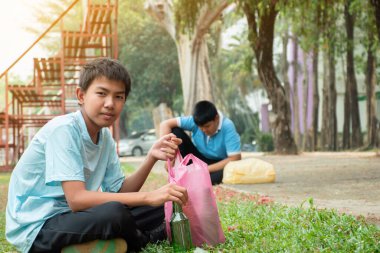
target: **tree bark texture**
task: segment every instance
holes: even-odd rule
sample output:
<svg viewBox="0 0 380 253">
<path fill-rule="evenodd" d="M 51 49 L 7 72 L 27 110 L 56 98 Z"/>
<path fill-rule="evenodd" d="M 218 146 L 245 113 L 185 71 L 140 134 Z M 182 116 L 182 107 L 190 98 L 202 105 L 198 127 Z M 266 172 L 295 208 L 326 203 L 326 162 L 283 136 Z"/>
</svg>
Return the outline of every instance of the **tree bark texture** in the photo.
<svg viewBox="0 0 380 253">
<path fill-rule="evenodd" d="M 284 88 L 281 84 L 276 75 L 273 64 L 273 45 L 275 20 L 277 15 L 276 6 L 276 1 L 272 1 L 265 11 L 259 12 L 256 5 L 245 1 L 242 6 L 248 22 L 249 35 L 249 40 L 256 57 L 259 77 L 265 88 L 272 106 L 272 111 L 275 116 L 274 122 L 272 124 L 272 128 L 276 152 L 282 154 L 297 154 L 297 147 L 292 136 L 290 126 L 290 110 L 289 101 L 286 96 Z M 256 21 L 256 14 L 260 20 Z"/>
<path fill-rule="evenodd" d="M 291 93 L 289 80 L 288 73 L 289 69 L 288 56 L 287 51 L 289 38 L 288 31 L 286 31 L 282 38 L 283 53 L 282 54 L 282 73 L 284 86 L 285 94 L 289 101 L 291 100 L 290 95 Z"/>
<path fill-rule="evenodd" d="M 380 39 L 380 0 L 370 0 L 372 5 L 374 7 L 375 15 L 376 25 L 378 36 L 379 41 Z"/>
<path fill-rule="evenodd" d="M 337 150 L 337 129 L 336 106 L 336 100 L 335 77 L 335 55 L 333 46 L 330 45 L 324 55 L 324 75 L 323 98 L 323 110 L 322 137 L 322 147 L 326 150 L 330 150 L 334 151 Z"/>
<path fill-rule="evenodd" d="M 329 104 L 329 92 L 328 85 L 329 81 L 328 74 L 328 54 L 325 50 L 323 53 L 323 78 L 322 99 L 322 116 L 321 137 L 321 146 L 323 150 L 328 150 L 328 132 L 329 112 L 328 108 Z"/>
<path fill-rule="evenodd" d="M 366 76 L 365 81 L 366 79 L 367 111 L 367 124 L 368 128 L 367 133 L 367 145 L 372 148 L 379 146 L 379 141 L 377 136 L 378 128 L 378 120 L 376 116 L 376 95 L 375 91 L 376 83 L 376 59 L 372 51 L 372 44 L 374 40 L 373 36 L 370 32 L 369 37 L 370 44 L 367 49 L 367 57 Z"/>
<path fill-rule="evenodd" d="M 302 66 L 304 75 L 303 76 L 303 107 L 303 128 L 302 145 L 302 149 L 305 150 L 309 150 L 310 152 L 310 134 L 308 122 L 309 109 L 308 111 L 309 105 L 308 100 L 313 97 L 309 97 L 310 91 L 312 89 L 309 84 L 309 77 L 308 58 L 308 54 L 303 53 L 302 58 L 303 56 L 303 62 Z"/>
<path fill-rule="evenodd" d="M 318 76 L 319 76 L 318 72 L 319 56 L 319 49 L 318 45 L 316 45 L 313 50 L 313 103 L 313 110 L 312 108 L 313 113 L 312 118 L 313 118 L 312 129 L 312 136 L 313 144 L 312 142 L 313 151 L 317 150 L 318 144 L 318 136 L 319 108 L 319 100 L 320 102 L 319 93 L 319 86 L 318 82 L 319 82 Z"/>
<path fill-rule="evenodd" d="M 358 100 L 357 82 L 356 80 L 354 60 L 354 16 L 350 13 L 349 8 L 351 1 L 352 0 L 348 0 L 345 5 L 345 11 L 344 9 L 345 17 L 345 22 L 347 37 L 347 50 L 346 54 L 347 68 L 346 75 L 347 73 L 346 84 L 346 93 L 348 93 L 347 100 L 348 108 L 344 108 L 349 110 L 348 111 L 350 115 L 348 119 L 348 123 L 351 127 L 347 127 L 349 131 L 351 129 L 352 137 L 350 142 L 351 146 L 349 144 L 347 148 L 357 148 L 362 146 L 363 142 L 361 133 L 360 118 Z"/>
<path fill-rule="evenodd" d="M 329 142 L 328 141 L 329 150 L 337 151 L 337 127 L 336 104 L 337 95 L 336 90 L 336 86 L 335 63 L 335 49 L 333 45 L 329 49 L 329 55 L 328 53 L 329 59 L 329 102 L 328 106 L 329 114 L 329 122 L 328 126 L 329 130 L 328 132 L 329 134 L 328 138 Z"/>
<path fill-rule="evenodd" d="M 313 65 L 312 75 L 313 89 L 312 87 L 313 92 L 313 96 L 312 119 L 312 129 L 313 151 L 317 150 L 318 146 L 319 120 L 319 105 L 320 101 L 319 92 L 319 72 L 318 74 L 319 68 L 319 44 L 318 42 L 320 37 L 321 23 L 321 18 L 322 10 L 321 6 L 322 2 L 318 1 L 315 18 L 316 27 L 315 32 L 316 43 L 314 43 L 313 50 L 313 61 L 312 59 Z"/>
<path fill-rule="evenodd" d="M 299 69 L 298 55 L 299 57 L 298 49 L 298 45 L 297 38 L 293 36 L 292 40 L 293 46 L 293 55 L 291 64 L 292 66 L 293 73 L 293 77 L 292 84 L 293 82 L 292 91 L 292 113 L 293 119 L 292 123 L 293 129 L 294 140 L 298 148 L 299 147 L 300 147 L 301 142 L 300 133 L 300 115 L 299 100 L 298 87 L 299 89 L 298 82 L 298 76 L 300 72 Z"/>
<path fill-rule="evenodd" d="M 323 36 L 326 41 L 324 52 L 323 67 L 324 65 L 323 94 L 323 111 L 322 118 L 323 118 L 321 139 L 322 141 L 322 148 L 326 150 L 330 150 L 334 151 L 337 150 L 337 129 L 336 106 L 336 97 L 337 97 L 335 85 L 336 84 L 335 77 L 335 31 L 335 22 L 334 13 L 327 8 L 323 8 L 322 13 L 321 21 L 322 26 Z M 328 6 L 328 0 L 324 0 L 324 6 Z"/>
<path fill-rule="evenodd" d="M 350 149 L 351 147 L 351 139 L 350 135 L 351 129 L 350 122 L 351 124 L 351 114 L 350 110 L 351 110 L 350 104 L 351 106 L 350 98 L 351 100 L 349 81 L 346 79 L 349 77 L 346 77 L 345 84 L 344 106 L 344 118 L 342 142 L 343 149 Z"/>
<path fill-rule="evenodd" d="M 211 77 L 207 44 L 205 36 L 212 23 L 218 19 L 223 11 L 229 4 L 227 1 L 220 1 L 219 5 L 212 9 L 207 5 L 204 6 L 195 24 L 195 27 L 188 33 L 183 32 L 179 25 L 175 24 L 174 15 L 174 6 L 172 0 L 147 0 L 145 3 L 145 8 L 154 19 L 166 30 L 176 43 L 178 54 L 184 101 L 184 111 L 187 115 L 191 114 L 194 104 L 201 100 L 205 100 L 214 101 L 214 90 Z"/>
</svg>

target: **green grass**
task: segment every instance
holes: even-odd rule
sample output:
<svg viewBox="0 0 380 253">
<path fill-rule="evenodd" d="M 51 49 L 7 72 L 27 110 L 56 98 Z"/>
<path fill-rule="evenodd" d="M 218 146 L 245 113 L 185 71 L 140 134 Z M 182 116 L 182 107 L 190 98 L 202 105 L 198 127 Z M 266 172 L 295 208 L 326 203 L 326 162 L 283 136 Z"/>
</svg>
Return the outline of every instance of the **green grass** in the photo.
<svg viewBox="0 0 380 253">
<path fill-rule="evenodd" d="M 261 204 L 257 202 L 248 200 L 241 200 L 239 197 L 228 202 L 219 202 L 218 205 L 221 221 L 226 238 L 226 242 L 215 247 L 203 247 L 208 252 L 325 252 L 380 252 L 380 230 L 373 225 L 369 225 L 362 219 L 357 220 L 354 216 L 348 215 L 341 215 L 332 210 L 319 210 L 312 206 L 305 208 L 300 207 L 296 208 L 292 208 L 278 204 Z M 143 252 L 172 252 L 172 248 L 167 241 L 158 245 L 148 245 Z"/>
<path fill-rule="evenodd" d="M 213 247 L 204 247 L 205 252 L 376 252 L 380 253 L 380 229 L 373 225 L 367 224 L 363 218 L 357 218 L 351 215 L 342 215 L 332 210 L 319 210 L 313 206 L 312 198 L 308 200 L 304 205 L 297 208 L 293 208 L 271 202 L 266 199 L 256 195 L 237 193 L 221 187 L 214 188 L 216 194 L 221 222 L 226 238 L 226 243 Z M 14 248 L 6 242 L 4 234 L 5 226 L 5 209 L 7 189 L 10 174 L 2 173 L 0 177 L 0 195 L 1 199 L 0 206 L 0 222 L 1 226 L 0 237 L 0 252 L 15 252 Z M 161 174 L 151 173 L 143 190 L 153 190 L 166 183 L 166 178 Z M 149 244 L 142 252 L 174 252 L 168 241 L 157 244 Z M 125 174 L 130 174 L 136 169 L 132 166 L 124 163 L 122 167 Z"/>
</svg>

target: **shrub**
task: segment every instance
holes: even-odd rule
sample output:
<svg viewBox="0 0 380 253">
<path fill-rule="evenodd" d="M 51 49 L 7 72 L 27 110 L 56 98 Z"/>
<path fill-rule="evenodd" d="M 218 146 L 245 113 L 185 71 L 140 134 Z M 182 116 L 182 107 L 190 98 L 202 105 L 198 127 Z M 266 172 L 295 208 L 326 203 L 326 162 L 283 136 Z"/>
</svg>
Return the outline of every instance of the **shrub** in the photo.
<svg viewBox="0 0 380 253">
<path fill-rule="evenodd" d="M 273 139 L 272 135 L 267 133 L 261 133 L 259 136 L 257 141 L 258 145 L 260 151 L 265 152 L 270 152 L 274 150 L 274 146 Z"/>
</svg>

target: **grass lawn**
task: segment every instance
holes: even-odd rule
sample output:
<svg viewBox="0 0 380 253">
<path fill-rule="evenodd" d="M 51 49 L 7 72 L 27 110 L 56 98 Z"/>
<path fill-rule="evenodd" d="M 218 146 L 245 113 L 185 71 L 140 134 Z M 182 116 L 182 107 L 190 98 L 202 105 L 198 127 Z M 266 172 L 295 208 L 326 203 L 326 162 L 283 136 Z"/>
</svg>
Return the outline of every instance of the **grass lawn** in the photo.
<svg viewBox="0 0 380 253">
<path fill-rule="evenodd" d="M 204 247 L 205 252 L 376 252 L 380 253 L 380 229 L 372 225 L 367 224 L 363 219 L 348 215 L 342 215 L 330 210 L 319 210 L 314 207 L 312 199 L 306 200 L 302 207 L 293 208 L 274 203 L 268 198 L 256 195 L 238 193 L 218 186 L 214 188 L 217 199 L 222 226 L 226 237 L 226 243 L 213 247 Z M 5 227 L 5 209 L 7 198 L 7 190 L 10 173 L 1 173 L 0 178 L 0 209 L 1 213 L 0 218 L 1 227 L 0 244 L 0 252 L 15 252 L 14 248 L 6 241 L 4 233 Z M 166 183 L 166 177 L 152 172 L 142 190 L 150 191 Z M 156 245 L 149 244 L 142 252 L 170 252 L 174 250 L 167 241 Z M 123 163 L 123 168 L 126 174 L 132 173 L 135 168 Z M 204 252 L 199 248 L 196 252 Z"/>
</svg>

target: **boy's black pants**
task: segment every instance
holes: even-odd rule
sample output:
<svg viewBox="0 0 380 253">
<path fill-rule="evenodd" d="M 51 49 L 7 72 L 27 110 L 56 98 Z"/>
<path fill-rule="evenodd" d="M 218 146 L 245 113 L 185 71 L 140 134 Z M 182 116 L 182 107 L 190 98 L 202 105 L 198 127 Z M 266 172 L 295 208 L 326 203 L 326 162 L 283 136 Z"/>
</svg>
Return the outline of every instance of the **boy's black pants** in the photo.
<svg viewBox="0 0 380 253">
<path fill-rule="evenodd" d="M 179 145 L 179 149 L 182 156 L 183 157 L 190 153 L 194 155 L 209 165 L 221 161 L 219 160 L 214 160 L 207 158 L 202 154 L 200 153 L 193 143 L 190 138 L 184 131 L 184 130 L 178 127 L 176 127 L 172 129 L 172 133 L 174 133 L 177 137 L 182 139 L 182 143 Z M 223 177 L 223 169 L 221 169 L 221 170 L 213 172 L 210 173 L 211 181 L 213 185 L 222 183 Z"/>
<path fill-rule="evenodd" d="M 128 245 L 128 251 L 138 251 L 149 242 L 149 238 L 146 233 L 162 225 L 164 221 L 164 210 L 163 206 L 157 207 L 144 206 L 140 207 L 130 208 L 118 202 L 109 202 L 83 211 L 75 212 L 70 212 L 57 215 L 47 220 L 38 235 L 34 242 L 30 252 L 59 252 L 66 246 L 95 240 L 99 239 L 104 240 L 119 238 L 125 239 Z"/>
</svg>

